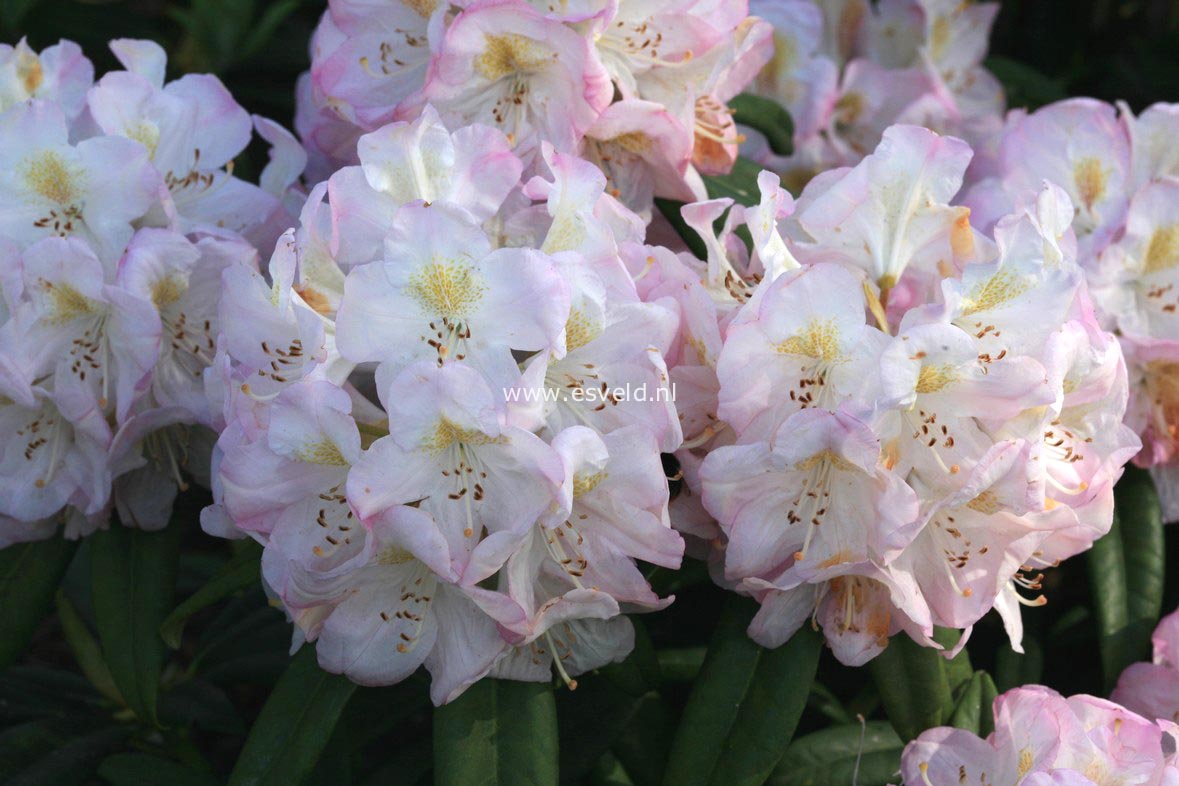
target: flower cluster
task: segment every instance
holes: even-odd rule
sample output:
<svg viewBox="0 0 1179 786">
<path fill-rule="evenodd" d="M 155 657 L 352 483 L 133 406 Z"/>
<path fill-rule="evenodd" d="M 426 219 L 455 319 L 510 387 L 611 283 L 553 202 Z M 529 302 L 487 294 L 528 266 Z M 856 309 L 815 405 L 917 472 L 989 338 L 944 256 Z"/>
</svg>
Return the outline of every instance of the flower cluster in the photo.
<svg viewBox="0 0 1179 786">
<path fill-rule="evenodd" d="M 64 41 L 37 54 L 25 42 L 0 48 L 0 438 L 0 544 L 50 536 L 62 522 L 73 537 L 105 524 L 114 506 L 125 524 L 153 528 L 165 526 L 177 490 L 206 474 L 213 421 L 206 398 L 204 372 L 214 359 L 221 269 L 254 263 L 256 243 L 272 242 L 286 214 L 280 198 L 301 170 L 305 157 L 294 138 L 272 122 L 248 116 L 213 75 L 189 75 L 165 84 L 165 54 L 158 44 L 118 39 L 110 47 L 126 70 L 110 72 L 94 83 L 93 68 L 76 45 Z M 248 144 L 254 127 L 277 146 L 260 188 L 232 176 L 232 160 Z"/>
<path fill-rule="evenodd" d="M 1152 663 L 1133 663 L 1121 675 L 1111 699 L 1144 716 L 1179 723 L 1179 610 L 1161 619 L 1152 637 L 1153 649 Z"/>
<path fill-rule="evenodd" d="M 1168 520 L 1179 519 L 1179 178 L 1179 162 L 1172 145 L 1179 128 L 1179 104 L 1155 104 L 1136 117 L 1125 105 L 1119 108 L 1091 99 L 1070 99 L 1029 113 L 1013 111 L 997 144 L 998 166 L 995 176 L 975 185 L 965 199 L 980 222 L 987 223 L 1026 198 L 1042 179 L 1051 179 L 1068 193 L 1076 209 L 1071 221 L 1077 236 L 1081 260 L 1103 328 L 1117 333 L 1129 366 L 1131 401 L 1127 421 L 1143 439 L 1143 450 L 1134 458 L 1137 465 L 1153 468 Z"/>
<path fill-rule="evenodd" d="M 539 165 L 542 142 L 563 154 L 577 154 L 601 166 L 611 193 L 644 216 L 650 211 L 653 194 L 688 201 L 705 196 L 698 173 L 728 172 L 736 157 L 739 138 L 726 103 L 747 85 L 772 55 L 770 26 L 748 15 L 747 0 L 679 0 L 554 4 L 537 0 L 392 0 L 383 3 L 331 0 L 312 43 L 312 69 L 300 84 L 297 126 L 313 158 L 313 171 L 324 178 L 339 165 L 354 163 L 357 136 L 393 120 L 411 120 L 429 103 L 454 127 L 478 122 L 501 129 L 530 174 Z"/>
<path fill-rule="evenodd" d="M 678 327 L 674 305 L 641 301 L 618 248 L 642 238 L 644 223 L 611 196 L 597 167 L 542 145 L 543 174 L 521 180 L 524 165 L 502 131 L 479 124 L 450 131 L 428 105 L 413 122 L 394 122 L 358 139 L 359 165 L 342 168 L 311 191 L 297 227 L 280 239 L 266 278 L 247 264 L 226 268 L 220 317 L 225 354 L 219 368 L 225 424 L 215 457 L 214 505 L 201 516 L 204 529 L 226 537 L 247 534 L 262 543 L 264 580 L 297 625 L 296 642 L 314 640 L 321 666 L 364 684 L 393 684 L 424 664 L 433 676 L 432 698 L 442 704 L 485 675 L 545 682 L 554 668 L 565 678 L 625 657 L 633 645 L 633 629 L 621 612 L 663 608 L 634 561 L 678 568 L 684 544 L 667 519 L 668 484 L 659 455 L 682 441 L 664 358 Z M 627 397 L 617 391 L 642 388 L 651 395 Z"/>
<path fill-rule="evenodd" d="M 810 618 L 821 627 L 839 660 L 856 666 L 876 656 L 898 630 L 931 647 L 933 626 L 968 629 L 992 607 L 1001 613 L 1016 648 L 1021 640 L 1020 603 L 1041 604 L 1018 595 L 1017 587 L 1039 590 L 1038 571 L 1087 548 L 1111 526 L 1113 485 L 1140 442 L 1121 422 L 1126 405 L 1127 376 L 1118 344 L 1094 320 L 1076 255 L 1068 196 L 1046 183 L 1034 200 L 996 223 L 992 240 L 971 229 L 968 210 L 950 205 L 972 156 L 966 144 L 911 125 L 887 129 L 880 147 L 852 169 L 833 170 L 811 181 L 796 205 L 770 172 L 761 174 L 761 204 L 746 210 L 721 200 L 688 206 L 683 215 L 704 236 L 709 258 L 696 269 L 681 257 L 657 256 L 659 268 L 639 281 L 648 298 L 674 296 L 684 313 L 678 347 L 669 356 L 672 377 L 697 394 L 680 402 L 687 440 L 678 454 L 694 499 L 720 525 L 717 533 L 691 503 L 672 521 L 686 533 L 712 539 L 721 582 L 761 602 L 749 634 L 766 646 L 780 645 Z M 744 223 L 753 244 L 749 253 L 734 232 Z M 719 234 L 712 230 L 727 208 L 728 215 Z"/>
<path fill-rule="evenodd" d="M 1108 783 L 1131 783 L 1153 786 L 1174 783 L 1179 776 L 1179 759 L 1176 754 L 1179 728 L 1169 721 L 1151 721 L 1111 701 L 1083 694 L 1066 698 L 1048 688 L 1034 685 L 1016 688 L 996 698 L 994 705 L 994 732 L 984 739 L 966 730 L 940 726 L 926 731 L 904 749 L 901 772 L 905 786 L 958 786 L 962 784 L 1020 783 L 1029 786 L 1093 786 Z"/>
<path fill-rule="evenodd" d="M 743 151 L 780 175 L 795 194 L 812 177 L 832 167 L 853 165 L 877 146 L 886 127 L 900 123 L 919 125 L 965 138 L 981 153 L 974 170 L 987 171 L 991 141 L 1001 128 L 1005 101 L 1000 83 L 981 64 L 987 52 L 989 34 L 999 3 L 977 3 L 954 0 L 885 0 L 871 4 L 866 0 L 751 0 L 751 10 L 774 26 L 775 56 L 750 89 L 787 107 L 794 122 L 794 150 L 789 157 L 775 156 L 755 132 Z"/>
</svg>

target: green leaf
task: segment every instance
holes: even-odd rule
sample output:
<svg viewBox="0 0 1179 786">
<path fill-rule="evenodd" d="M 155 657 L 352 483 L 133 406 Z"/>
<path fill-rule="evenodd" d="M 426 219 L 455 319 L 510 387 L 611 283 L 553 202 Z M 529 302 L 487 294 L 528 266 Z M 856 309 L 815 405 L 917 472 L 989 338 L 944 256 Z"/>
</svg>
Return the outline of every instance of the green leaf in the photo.
<svg viewBox="0 0 1179 786">
<path fill-rule="evenodd" d="M 793 121 L 788 111 L 780 104 L 773 100 L 751 94 L 743 93 L 728 101 L 729 108 L 733 110 L 734 121 L 752 128 L 763 134 L 774 153 L 787 157 L 793 153 Z"/>
<path fill-rule="evenodd" d="M 38 2 L 38 0 L 6 0 L 0 7 L 0 21 L 10 31 L 16 31 L 24 19 Z"/>
<path fill-rule="evenodd" d="M 1165 574 L 1165 553 L 1164 523 L 1157 490 L 1150 474 L 1145 470 L 1129 465 L 1114 492 L 1126 568 L 1128 624 L 1128 656 L 1133 656 L 1133 660 L 1148 659 L 1151 651 L 1151 637 L 1162 611 Z"/>
<path fill-rule="evenodd" d="M 258 585 L 260 578 L 260 566 L 261 546 L 249 540 L 251 546 L 238 552 L 201 588 L 172 611 L 160 626 L 160 635 L 168 646 L 174 649 L 179 647 L 185 625 L 192 615 L 245 589 Z"/>
<path fill-rule="evenodd" d="M 256 53 L 272 40 L 280 25 L 301 5 L 302 0 L 276 0 L 267 5 L 264 11 L 252 25 L 243 42 L 235 59 L 240 61 Z"/>
<path fill-rule="evenodd" d="M 0 551 L 0 617 L 3 621 L 3 634 L 0 638 L 0 669 L 6 668 L 23 654 L 37 626 L 46 615 L 53 601 L 54 593 L 71 560 L 78 542 L 66 540 L 59 534 L 47 540 L 12 545 Z"/>
<path fill-rule="evenodd" d="M 410 744 L 400 746 L 391 756 L 371 773 L 357 784 L 357 786 L 414 786 L 429 773 L 432 762 L 431 748 L 428 740 L 421 740 Z"/>
<path fill-rule="evenodd" d="M 1001 693 L 1021 685 L 1042 683 L 1043 669 L 1043 651 L 1038 639 L 1030 631 L 1025 630 L 1022 644 L 1025 654 L 1017 653 L 1005 643 L 1001 646 L 996 656 L 995 675 L 995 683 Z"/>
<path fill-rule="evenodd" d="M 634 786 L 657 786 L 661 783 L 672 742 L 673 720 L 669 709 L 658 694 L 652 692 L 644 695 L 632 709 L 627 724 L 614 742 L 612 752 L 624 769 Z"/>
<path fill-rule="evenodd" d="M 982 737 L 987 735 L 980 730 L 984 727 L 984 720 L 992 718 L 992 702 L 997 693 L 993 681 L 985 671 L 976 671 L 958 693 L 957 701 L 947 721 L 948 725 L 967 730 Z"/>
<path fill-rule="evenodd" d="M 686 648 L 671 648 L 657 651 L 657 657 L 663 679 L 672 682 L 690 682 L 696 678 L 705 659 L 706 647 L 688 647 Z"/>
<path fill-rule="evenodd" d="M 90 546 L 93 606 L 102 654 L 116 686 L 129 707 L 143 722 L 158 725 L 156 707 L 159 679 L 165 656 L 165 646 L 157 630 L 170 608 L 174 587 L 181 525 L 175 519 L 165 530 L 154 532 L 128 528 L 115 521 L 107 531 L 98 532 L 92 537 Z"/>
<path fill-rule="evenodd" d="M 919 645 L 903 633 L 893 637 L 883 652 L 869 663 L 884 709 L 897 734 L 905 741 L 914 739 L 925 729 L 942 725 L 953 705 L 944 659 L 940 651 Z"/>
<path fill-rule="evenodd" d="M 62 626 L 65 639 L 83 673 L 98 692 L 111 701 L 121 706 L 125 705 L 102 654 L 99 645 L 76 610 L 63 592 L 59 590 L 56 594 L 56 603 L 59 621 Z"/>
<path fill-rule="evenodd" d="M 244 734 L 246 729 L 237 710 L 226 693 L 206 679 L 190 679 L 180 682 L 159 696 L 159 715 L 162 722 L 170 726 L 176 725 L 184 727 L 195 726 L 208 731 L 234 735 Z"/>
<path fill-rule="evenodd" d="M 762 170 L 761 166 L 746 158 L 738 157 L 731 172 L 723 176 L 702 176 L 710 198 L 731 198 L 739 204 L 748 206 L 759 204 L 761 196 L 757 182 L 758 176 Z"/>
<path fill-rule="evenodd" d="M 699 259 L 705 259 L 707 255 L 706 246 L 698 234 L 683 219 L 681 212 L 685 202 L 656 197 L 654 201 L 656 207 L 687 246 L 690 252 Z M 685 568 L 690 563 L 696 562 L 696 560 L 685 560 Z"/>
<path fill-rule="evenodd" d="M 818 664 L 822 638 L 805 624 L 784 646 L 769 651 L 749 639 L 746 630 L 757 606 L 748 599 L 731 596 L 726 603 L 676 733 L 664 782 L 670 786 L 690 786 L 694 784 L 760 784 L 767 778 L 787 748 L 805 706 Z"/>
<path fill-rule="evenodd" d="M 139 753 L 120 753 L 106 758 L 98 768 L 98 774 L 112 786 L 217 786 L 219 780 L 210 774 L 194 770 L 169 759 L 149 754 Z"/>
<path fill-rule="evenodd" d="M 454 701 L 434 710 L 434 766 L 436 786 L 483 786 L 527 784 L 534 786 L 550 786 L 558 782 L 558 743 L 556 709 L 551 684 L 482 679 Z"/>
<path fill-rule="evenodd" d="M 631 746 L 640 745 L 642 759 L 635 782 L 641 785 L 652 782 L 647 776 L 654 772 L 656 785 L 665 764 L 670 743 L 672 721 L 656 691 L 662 680 L 660 664 L 645 628 L 638 619 L 634 619 L 635 648 L 625 660 L 579 676 L 576 690 L 562 693 L 557 704 L 560 782 L 567 785 L 580 784 L 611 749 L 625 763 L 631 763 Z M 593 734 L 586 734 L 585 718 L 595 718 Z"/>
<path fill-rule="evenodd" d="M 1013 108 L 1023 106 L 1033 110 L 1041 106 L 1066 98 L 1068 94 L 1067 88 L 1062 80 L 1050 77 L 1030 66 L 1001 56 L 992 56 L 986 60 L 986 66 L 999 80 L 1007 93 L 1008 105 Z"/>
<path fill-rule="evenodd" d="M 979 725 L 978 732 L 979 736 L 985 738 L 994 731 L 994 704 L 998 691 L 993 680 L 987 672 L 981 672 L 983 676 L 981 680 Z"/>
<path fill-rule="evenodd" d="M 249 735 L 229 780 L 229 786 L 283 786 L 300 783 L 314 768 L 320 754 L 328 743 L 336 723 L 357 686 L 345 677 L 327 673 L 318 667 L 314 646 L 304 646 L 292 661 L 267 700 Z"/>
<path fill-rule="evenodd" d="M 836 784 L 851 786 L 883 786 L 896 781 L 903 744 L 889 723 L 882 721 L 872 721 L 865 724 L 853 723 L 831 727 L 802 737 L 791 744 L 769 780 L 766 786 L 832 786 Z"/>
<path fill-rule="evenodd" d="M 974 674 L 967 649 L 964 645 L 961 650 L 954 658 L 947 660 L 943 659 L 947 682 L 952 695 L 956 695 L 959 690 L 971 680 Z M 962 634 L 959 630 L 939 627 L 935 629 L 933 638 L 948 651 L 953 649 L 957 644 Z"/>
<path fill-rule="evenodd" d="M 112 751 L 122 745 L 123 741 L 132 731 L 126 727 L 102 729 L 73 739 L 56 748 L 6 781 L 6 786 L 81 786 L 89 782 L 99 763 Z"/>
<path fill-rule="evenodd" d="M 1149 473 L 1130 466 L 1115 489 L 1115 514 L 1110 532 L 1095 543 L 1087 556 L 1103 673 L 1107 690 L 1111 689 L 1122 671 L 1133 662 L 1146 658 L 1150 649 L 1150 637 L 1161 610 L 1165 553 L 1161 512 L 1157 494 Z"/>
</svg>

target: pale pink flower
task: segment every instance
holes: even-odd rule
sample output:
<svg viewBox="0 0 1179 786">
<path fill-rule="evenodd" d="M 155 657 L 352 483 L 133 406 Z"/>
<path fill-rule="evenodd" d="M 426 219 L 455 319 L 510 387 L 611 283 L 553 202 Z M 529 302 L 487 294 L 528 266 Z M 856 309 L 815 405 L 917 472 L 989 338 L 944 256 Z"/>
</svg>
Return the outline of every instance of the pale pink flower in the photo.
<svg viewBox="0 0 1179 786">
<path fill-rule="evenodd" d="M 15 47 L 0 43 L 0 112 L 30 99 L 40 99 L 57 104 L 71 123 L 77 119 L 85 107 L 86 92 L 93 83 L 94 67 L 74 42 L 63 40 L 36 53 L 23 37 Z"/>
<path fill-rule="evenodd" d="M 99 136 L 71 145 L 65 116 L 56 105 L 36 99 L 0 114 L 0 233 L 24 247 L 44 237 L 77 237 L 87 242 L 111 272 L 133 232 L 132 222 L 142 218 L 159 198 L 160 177 L 152 166 L 144 146 L 125 138 Z"/>
<path fill-rule="evenodd" d="M 484 0 L 468 4 L 450 24 L 430 66 L 421 96 L 443 113 L 461 117 L 464 124 L 477 122 L 499 128 L 509 139 L 526 166 L 532 163 L 543 139 L 562 152 L 575 152 L 584 134 L 610 102 L 613 89 L 608 76 L 586 38 L 559 21 L 544 17 L 520 0 Z"/>
<path fill-rule="evenodd" d="M 1157 718 L 1176 722 L 1179 717 L 1179 612 L 1173 612 L 1161 619 L 1152 636 L 1153 652 L 1152 662 L 1131 664 L 1120 676 L 1111 699 L 1149 718 Z"/>
</svg>

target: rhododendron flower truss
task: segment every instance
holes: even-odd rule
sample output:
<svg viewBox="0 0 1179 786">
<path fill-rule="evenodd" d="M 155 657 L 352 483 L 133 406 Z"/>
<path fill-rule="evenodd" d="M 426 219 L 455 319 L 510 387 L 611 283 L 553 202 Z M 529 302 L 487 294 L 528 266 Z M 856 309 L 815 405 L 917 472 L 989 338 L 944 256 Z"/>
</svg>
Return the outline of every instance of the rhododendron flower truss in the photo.
<svg viewBox="0 0 1179 786">
<path fill-rule="evenodd" d="M 226 537 L 249 535 L 264 545 L 264 578 L 297 627 L 295 642 L 314 642 L 321 665 L 369 685 L 398 682 L 423 663 L 432 672 L 434 702 L 445 703 L 487 674 L 534 681 L 575 675 L 627 656 L 634 634 L 622 613 L 663 608 L 635 561 L 678 568 L 684 543 L 668 522 L 668 485 L 658 453 L 676 449 L 683 440 L 665 360 L 679 326 L 671 301 L 643 302 L 619 249 L 642 239 L 644 222 L 609 194 L 602 171 L 543 142 L 536 176 L 528 175 L 503 132 L 482 124 L 448 129 L 429 105 L 414 120 L 394 122 L 359 139 L 360 165 L 343 168 L 310 191 L 297 227 L 282 235 L 265 276 L 243 261 L 225 265 L 216 358 L 205 378 L 225 424 L 215 453 L 214 500 L 201 519 L 205 530 Z M 538 15 L 538 25 L 564 24 Z"/>
<path fill-rule="evenodd" d="M 794 118 L 794 150 L 788 157 L 776 156 L 756 134 L 745 148 L 746 154 L 780 174 L 796 192 L 825 169 L 855 164 L 876 147 L 886 129 L 895 124 L 913 124 L 966 138 L 981 154 L 974 171 L 987 175 L 994 167 L 994 138 L 1003 128 L 1004 90 L 984 66 L 990 29 L 999 7 L 997 3 L 963 3 L 952 0 L 898 0 L 894 2 L 814 2 L 810 0 L 752 0 L 751 11 L 774 25 L 776 55 L 751 85 L 754 92 L 782 103 Z"/>
<path fill-rule="evenodd" d="M 1179 331 L 1174 300 L 1174 160 L 1159 140 L 1179 127 L 1179 118 L 1172 105 L 1155 104 L 1136 117 L 1124 106 L 1119 108 L 1091 99 L 1072 99 L 1052 104 L 1030 114 L 1013 115 L 999 140 L 1000 165 L 994 177 L 978 183 L 966 196 L 980 223 L 987 225 L 1012 207 L 1025 204 L 1041 178 L 1058 184 L 1076 207 L 1070 216 L 1059 210 L 1054 223 L 1069 222 L 1077 237 L 1079 260 L 1086 275 L 1100 325 L 1118 335 L 1129 368 L 1130 400 L 1127 422 L 1142 439 L 1143 449 L 1133 460 L 1141 466 L 1152 467 L 1168 520 L 1179 517 L 1179 497 L 1175 466 L 1177 421 L 1173 380 Z"/>
<path fill-rule="evenodd" d="M 931 728 L 904 748 L 901 771 L 905 786 L 952 786 L 959 783 L 1098 784 L 1113 778 L 1145 784 L 1171 783 L 1176 776 L 1174 724 L 1151 720 L 1113 702 L 1083 694 L 1065 698 L 1049 688 L 1033 685 L 1014 689 L 996 698 L 994 705 L 995 731 L 984 740 L 967 730 L 945 727 Z"/>
<path fill-rule="evenodd" d="M 6 501 L 4 542 L 50 536 L 62 522 L 73 538 L 105 525 L 114 511 L 125 524 L 158 530 L 168 522 L 174 497 L 194 480 L 208 485 L 212 432 L 223 420 L 219 405 L 210 403 L 208 374 L 218 357 L 224 271 L 256 269 L 259 246 L 276 237 L 305 155 L 279 125 L 247 115 L 214 76 L 192 74 L 164 85 L 164 51 L 153 42 L 122 39 L 110 46 L 127 70 L 110 72 L 93 85 L 93 69 L 73 44 L 63 42 L 37 55 L 24 42 L 3 52 L 0 135 L 7 164 L 0 189 L 0 250 L 4 307 L 0 312 L 0 409 L 4 409 L 14 464 L 7 476 L 20 486 Z M 269 191 L 231 177 L 232 159 L 246 147 L 255 123 L 275 145 L 265 177 Z"/>
<path fill-rule="evenodd" d="M 601 3 L 552 4 L 522 0 L 486 0 L 457 3 L 331 1 L 313 41 L 311 73 L 299 89 L 299 127 L 318 174 L 355 162 L 354 139 L 392 120 L 410 120 L 432 106 L 454 128 L 476 123 L 497 128 L 531 173 L 538 166 L 545 144 L 564 154 L 579 154 L 600 167 L 609 179 L 609 192 L 648 219 L 654 195 L 688 201 L 705 196 L 699 173 L 724 174 L 733 166 L 740 138 L 727 105 L 772 57 L 771 27 L 749 15 L 744 0 Z"/>
<path fill-rule="evenodd" d="M 726 584 L 759 600 L 762 608 L 748 632 L 765 645 L 780 645 L 811 615 L 842 661 L 859 665 L 875 656 L 899 630 L 930 647 L 933 625 L 968 630 L 993 608 L 1000 610 L 1016 650 L 1021 646 L 1020 604 L 1039 605 L 1040 571 L 1084 550 L 1111 528 L 1113 484 L 1139 442 L 1120 422 L 1126 410 L 1126 370 L 1116 341 L 1094 319 L 1075 254 L 1071 203 L 1063 190 L 1048 183 L 995 225 L 992 240 L 971 228 L 968 210 L 950 205 L 971 155 L 967 145 L 916 127 L 893 127 L 878 148 L 854 168 L 825 173 L 804 190 L 796 209 L 773 175 L 762 173 L 760 205 L 730 212 L 719 234 L 712 227 L 729 205 L 718 200 L 686 206 L 683 215 L 705 240 L 708 269 L 726 270 L 725 286 L 708 294 L 710 275 L 685 284 L 678 295 L 656 280 L 644 297 L 674 296 L 690 330 L 694 323 L 716 331 L 711 343 L 686 337 L 683 351 L 671 351 L 671 378 L 703 379 L 705 428 L 680 451 L 682 465 L 704 458 L 698 474 L 685 472 L 721 531 L 710 534 L 686 508 L 683 530 L 707 538 Z M 728 241 L 744 221 L 749 229 L 753 252 Z M 667 278 L 671 259 L 652 256 L 648 274 Z M 826 448 L 810 446 L 818 433 L 828 434 Z"/>
</svg>

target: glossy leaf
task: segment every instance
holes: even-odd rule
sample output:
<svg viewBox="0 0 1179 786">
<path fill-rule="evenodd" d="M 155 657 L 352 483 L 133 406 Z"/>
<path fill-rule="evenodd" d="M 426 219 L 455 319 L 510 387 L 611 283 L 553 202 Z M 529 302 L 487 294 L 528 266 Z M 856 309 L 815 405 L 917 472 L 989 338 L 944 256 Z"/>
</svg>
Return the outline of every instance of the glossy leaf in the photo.
<svg viewBox="0 0 1179 786">
<path fill-rule="evenodd" d="M 757 179 L 762 167 L 748 159 L 739 156 L 730 173 L 722 176 L 702 176 L 710 199 L 727 197 L 739 204 L 748 206 L 758 204 L 761 198 Z"/>
<path fill-rule="evenodd" d="M 1151 636 L 1162 612 L 1165 574 L 1165 559 L 1166 549 L 1163 518 L 1158 493 L 1149 472 L 1129 465 L 1117 487 L 1116 505 L 1126 567 L 1128 626 L 1128 655 L 1135 660 L 1150 658 Z"/>
<path fill-rule="evenodd" d="M 733 596 L 727 601 L 677 731 L 663 783 L 678 786 L 697 784 L 762 784 L 786 750 L 807 701 L 817 667 L 822 638 L 806 625 L 784 646 L 770 651 L 749 640 L 746 630 L 757 606 L 750 600 Z"/>
<path fill-rule="evenodd" d="M 77 543 L 57 535 L 47 540 L 13 545 L 0 551 L 0 617 L 3 621 L 3 634 L 0 638 L 0 669 L 6 668 L 23 654 L 37 626 L 50 610 L 56 589 L 73 556 Z"/>
<path fill-rule="evenodd" d="M 164 531 L 152 532 L 127 528 L 114 521 L 109 530 L 96 533 L 90 543 L 92 595 L 97 630 L 104 660 L 122 697 L 139 718 L 151 724 L 158 724 L 156 705 L 160 675 L 165 657 L 165 646 L 157 630 L 170 608 L 175 581 L 180 531 L 179 522 L 173 521 Z"/>
<path fill-rule="evenodd" d="M 102 655 L 100 646 L 68 598 L 59 590 L 56 595 L 56 604 L 59 622 L 63 629 L 63 634 L 80 668 L 93 687 L 106 698 L 120 705 L 125 704 Z"/>
<path fill-rule="evenodd" d="M 1148 473 L 1130 466 L 1115 490 L 1115 516 L 1110 532 L 1095 543 L 1088 555 L 1088 563 L 1094 615 L 1096 619 L 1103 674 L 1107 690 L 1112 688 L 1121 673 L 1128 665 L 1149 656 L 1151 633 L 1161 611 L 1165 552 L 1163 540 L 1163 525 L 1157 492 Z"/>
<path fill-rule="evenodd" d="M 728 102 L 736 123 L 750 127 L 763 134 L 774 153 L 783 156 L 789 156 L 793 151 L 793 121 L 788 111 L 780 104 L 770 99 L 746 93 L 738 95 Z"/>
<path fill-rule="evenodd" d="M 661 771 L 666 761 L 668 748 L 665 729 L 652 728 L 658 709 L 661 705 L 655 690 L 660 681 L 659 663 L 643 626 L 635 620 L 635 648 L 625 660 L 578 677 L 577 690 L 562 693 L 557 703 L 560 783 L 577 784 L 614 745 L 624 743 L 626 737 L 639 731 L 648 743 L 644 762 Z M 642 729 L 636 729 L 637 715 L 648 700 L 655 705 L 644 710 L 653 714 Z M 585 718 L 594 718 L 593 733 L 586 733 Z"/>
<path fill-rule="evenodd" d="M 988 732 L 981 732 L 985 725 L 984 718 L 992 719 L 992 703 L 996 695 L 996 691 L 993 681 L 985 671 L 976 671 L 957 693 L 957 701 L 947 720 L 948 725 L 967 730 L 984 737 Z"/>
<path fill-rule="evenodd" d="M 252 728 L 229 780 L 230 786 L 282 786 L 300 783 L 313 769 L 347 703 L 357 686 L 344 677 L 328 673 L 319 668 L 314 647 L 305 645 L 294 658 L 268 698 Z"/>
<path fill-rule="evenodd" d="M 872 721 L 865 724 L 855 723 L 835 726 L 801 737 L 791 744 L 767 784 L 771 786 L 829 786 L 833 784 L 842 784 L 862 786 L 882 786 L 899 781 L 897 776 L 903 744 L 889 723 L 882 721 Z"/>
<path fill-rule="evenodd" d="M 917 644 L 905 634 L 893 636 L 885 650 L 869 663 L 886 714 L 902 740 L 912 740 L 925 729 L 941 725 L 946 719 L 952 706 L 952 696 L 946 672 L 946 661 L 940 651 Z"/>
<path fill-rule="evenodd" d="M 488 786 L 524 784 L 532 786 L 550 786 L 558 781 L 558 743 L 556 710 L 552 687 L 549 683 L 534 683 L 484 678 L 472 686 L 454 701 L 434 710 L 434 766 L 436 786 Z"/>
<path fill-rule="evenodd" d="M 261 547 L 251 541 L 249 546 L 243 548 L 236 554 L 201 588 L 172 611 L 160 626 L 160 634 L 168 646 L 174 649 L 179 647 L 184 627 L 192 615 L 244 589 L 258 585 L 260 578 L 260 567 Z"/>
</svg>

